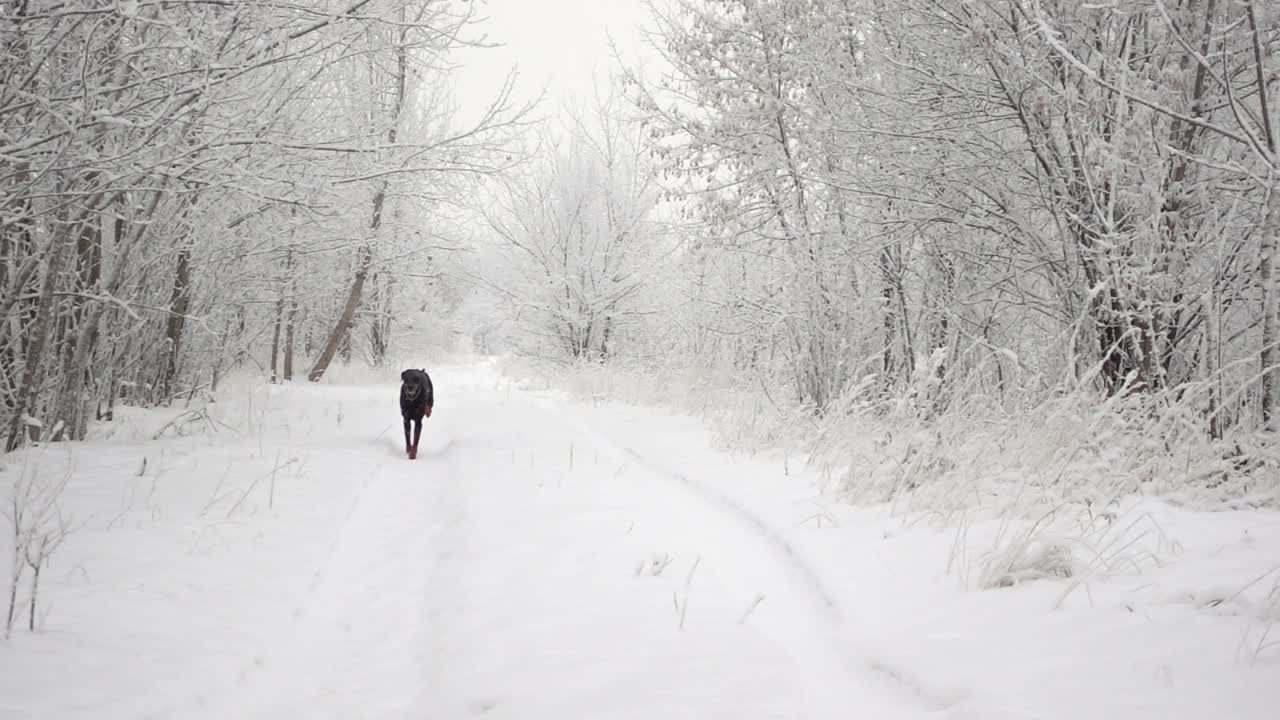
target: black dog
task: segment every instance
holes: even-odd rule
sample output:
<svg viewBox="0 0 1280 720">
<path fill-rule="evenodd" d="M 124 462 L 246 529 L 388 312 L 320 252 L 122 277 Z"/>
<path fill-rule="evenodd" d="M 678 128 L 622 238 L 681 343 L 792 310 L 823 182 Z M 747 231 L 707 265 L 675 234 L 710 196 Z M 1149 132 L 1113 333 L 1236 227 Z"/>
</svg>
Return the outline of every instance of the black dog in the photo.
<svg viewBox="0 0 1280 720">
<path fill-rule="evenodd" d="M 400 409 L 403 421 L 406 449 L 409 459 L 415 459 L 422 428 L 423 416 L 431 417 L 434 400 L 433 385 L 431 379 L 424 369 L 406 369 L 401 374 L 402 382 L 399 399 Z M 414 427 L 414 432 L 410 443 L 410 426 L 412 420 Z"/>
</svg>

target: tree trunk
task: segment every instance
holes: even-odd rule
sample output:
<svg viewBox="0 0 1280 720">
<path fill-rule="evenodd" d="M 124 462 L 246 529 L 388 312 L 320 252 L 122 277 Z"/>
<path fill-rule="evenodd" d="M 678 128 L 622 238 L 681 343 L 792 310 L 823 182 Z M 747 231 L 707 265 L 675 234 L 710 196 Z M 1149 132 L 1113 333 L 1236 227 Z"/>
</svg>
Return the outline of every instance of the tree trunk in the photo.
<svg viewBox="0 0 1280 720">
<path fill-rule="evenodd" d="M 1274 264 L 1280 233 L 1280 184 L 1273 181 L 1269 199 L 1268 218 L 1263 229 L 1258 268 L 1263 316 L 1260 361 L 1261 366 L 1260 405 L 1264 426 L 1273 429 L 1278 425 L 1276 412 L 1277 390 L 1280 386 L 1280 348 L 1276 348 L 1280 340 L 1280 318 L 1277 313 L 1277 294 Z"/>
<path fill-rule="evenodd" d="M 276 304 L 271 345 L 270 372 L 269 382 L 274 383 L 278 382 L 278 373 L 281 335 L 284 310 L 284 298 L 282 293 Z"/>
<path fill-rule="evenodd" d="M 21 348 L 27 341 L 19 313 L 10 314 L 10 310 L 19 303 L 38 266 L 34 245 L 32 201 L 30 195 L 6 193 L 0 212 L 6 222 L 0 226 L 0 369 L 0 406 L 14 418 L 0 417 L 0 421 L 20 417 L 20 396 L 24 386 L 17 384 L 17 368 L 25 355 Z M 4 45 L 0 49 L 7 67 L 15 71 L 30 64 L 29 34 L 20 31 L 4 33 Z M 7 177 L 6 190 L 20 187 L 30 179 L 28 162 L 5 159 L 4 164 Z M 28 3 L 22 2 L 10 9 L 7 2 L 4 9 L 13 28 L 22 28 L 21 22 L 29 12 Z M 10 93 L 2 93 L 8 101 Z"/>
<path fill-rule="evenodd" d="M 98 299 L 91 310 L 86 310 L 88 301 L 82 297 L 73 297 L 64 360 L 62 393 L 58 405 L 58 419 L 65 423 L 67 439 L 81 440 L 87 430 L 85 387 L 89 378 L 89 366 L 96 346 L 102 303 Z M 102 233 L 99 220 L 83 228 L 77 242 L 77 268 L 74 276 L 77 292 L 100 290 L 101 273 Z"/>
<path fill-rule="evenodd" d="M 386 362 L 389 351 L 389 339 L 392 315 L 392 297 L 394 285 L 394 277 L 389 274 L 375 274 L 374 283 L 376 298 L 373 304 L 375 309 L 370 326 L 369 332 L 372 362 L 376 366 L 381 366 Z"/>
<path fill-rule="evenodd" d="M 894 349 L 900 340 L 905 344 L 909 340 L 899 337 L 905 318 L 899 318 L 899 309 L 905 310 L 905 304 L 895 301 L 900 283 L 896 275 L 902 270 L 898 267 L 900 260 L 896 261 L 890 246 L 886 245 L 880 251 L 878 260 L 883 282 L 881 291 L 883 340 L 882 347 L 882 367 L 884 390 L 892 394 L 901 376 L 910 373 L 910 353 L 905 354 L 902 359 L 903 373 L 898 372 L 900 364 Z"/>
<path fill-rule="evenodd" d="M 314 365 L 308 373 L 308 381 L 317 382 L 321 379 L 339 350 L 341 344 L 348 334 L 357 309 L 360 303 L 367 274 L 372 262 L 372 251 L 368 243 L 359 247 L 356 269 L 346 302 L 339 318 Z M 375 197 L 375 224 L 380 215 L 382 196 L 381 190 Z"/>
<path fill-rule="evenodd" d="M 1270 104 L 1269 88 L 1264 59 L 1266 53 L 1259 26 L 1256 0 L 1250 0 L 1246 7 L 1251 40 L 1261 122 L 1270 166 L 1270 176 L 1264 190 L 1267 195 L 1267 209 L 1260 242 L 1260 258 L 1258 268 L 1263 316 L 1260 362 L 1261 366 L 1261 412 L 1264 425 L 1274 430 L 1277 426 L 1275 409 L 1277 389 L 1280 384 L 1280 350 L 1276 347 L 1280 339 L 1280 319 L 1278 315 L 1274 263 L 1280 236 L 1280 182 L 1275 178 L 1280 169 L 1280 140 L 1277 136 L 1278 131 L 1274 124 L 1273 109 Z"/>
<path fill-rule="evenodd" d="M 1221 343 L 1220 335 L 1221 314 L 1215 288 L 1206 293 L 1202 301 L 1204 308 L 1206 332 L 1204 338 L 1203 373 L 1207 383 L 1207 405 L 1206 410 L 1209 420 L 1209 434 L 1214 439 L 1221 439 L 1223 424 L 1220 405 L 1222 396 L 1221 387 L 1222 382 L 1220 364 Z"/>
<path fill-rule="evenodd" d="M 18 389 L 18 400 L 11 421 L 6 442 L 6 451 L 13 451 L 21 444 L 24 427 L 23 415 L 33 413 L 38 388 L 42 384 L 45 349 L 55 320 L 54 307 L 54 294 L 68 251 L 73 243 L 75 234 L 70 234 L 54 240 L 51 254 L 48 259 L 45 275 L 37 302 L 35 317 L 31 327 L 22 379 Z"/>
<path fill-rule="evenodd" d="M 166 399 L 171 397 L 172 384 L 176 376 L 182 336 L 185 324 L 185 320 L 189 310 L 191 273 L 189 249 L 184 247 L 178 252 L 173 285 L 170 301 L 170 310 L 166 325 L 165 337 L 167 354 L 159 388 L 159 397 Z"/>
<path fill-rule="evenodd" d="M 293 375 L 295 340 L 295 330 L 297 322 L 297 309 L 298 311 L 296 281 L 294 275 L 292 263 L 292 251 L 290 250 L 286 255 L 289 274 L 288 309 L 285 322 L 285 341 L 283 367 L 283 380 L 288 381 L 293 380 Z"/>
<path fill-rule="evenodd" d="M 10 221 L 9 227 L 0 231 L 0 367 L 5 368 L 1 401 L 6 412 L 18 413 L 20 391 L 22 387 L 17 376 L 17 369 L 27 355 L 32 333 L 27 330 L 33 322 L 35 302 L 29 298 L 38 293 L 40 260 L 52 253 L 52 245 L 62 241 L 58 238 L 51 238 L 48 245 L 37 249 L 29 198 L 3 208 Z M 14 182 L 21 182 L 24 176 L 15 172 L 12 176 Z"/>
<path fill-rule="evenodd" d="M 342 338 L 339 348 L 339 355 L 344 366 L 349 365 L 351 361 L 353 349 L 353 330 L 359 315 L 358 305 L 356 315 L 352 320 Z"/>
</svg>

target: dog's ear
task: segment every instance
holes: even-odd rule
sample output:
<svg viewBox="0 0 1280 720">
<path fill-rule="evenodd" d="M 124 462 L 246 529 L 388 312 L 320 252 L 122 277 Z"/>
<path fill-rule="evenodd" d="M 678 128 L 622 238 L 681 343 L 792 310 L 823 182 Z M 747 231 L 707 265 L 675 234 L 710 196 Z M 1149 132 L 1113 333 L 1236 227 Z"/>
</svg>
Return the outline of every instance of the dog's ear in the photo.
<svg viewBox="0 0 1280 720">
<path fill-rule="evenodd" d="M 412 376 L 413 370 L 409 369 L 411 370 L 406 370 L 402 371 L 401 376 L 402 382 L 409 382 Z"/>
</svg>

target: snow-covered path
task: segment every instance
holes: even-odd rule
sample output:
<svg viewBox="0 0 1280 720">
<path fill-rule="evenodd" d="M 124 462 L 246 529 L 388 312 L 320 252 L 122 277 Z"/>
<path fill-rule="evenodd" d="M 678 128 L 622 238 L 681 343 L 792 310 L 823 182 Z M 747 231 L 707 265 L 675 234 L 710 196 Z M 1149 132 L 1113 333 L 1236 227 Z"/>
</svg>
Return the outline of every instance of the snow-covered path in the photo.
<svg viewBox="0 0 1280 720">
<path fill-rule="evenodd" d="M 67 493 L 89 522 L 67 545 L 93 573 L 63 573 L 46 591 L 54 603 L 51 642 L 19 633 L 14 646 L 40 650 L 3 689 L 4 717 L 509 718 L 619 717 L 836 718 L 881 703 L 874 681 L 864 687 L 842 658 L 835 616 L 811 570 L 784 553 L 756 519 L 736 517 L 617 444 L 585 427 L 561 407 L 527 396 L 482 369 L 448 368 L 434 372 L 440 398 L 415 462 L 403 458 L 392 384 L 250 388 L 233 411 L 225 402 L 218 422 L 247 429 L 125 445 L 118 438 L 36 456 L 45 474 L 74 467 Z M 53 692 L 67 677 L 78 686 L 70 693 Z M 68 601 L 75 616 L 55 614 Z"/>
<path fill-rule="evenodd" d="M 442 401 L 417 462 L 402 460 L 395 428 L 366 450 L 373 472 L 363 481 L 314 585 L 308 587 L 293 625 L 270 643 L 247 676 L 246 691 L 225 693 L 207 705 L 213 716 L 285 717 L 304 708 L 308 717 L 627 717 L 663 718 L 849 717 L 871 699 L 842 664 L 827 604 L 817 588 L 793 581 L 808 571 L 786 556 L 772 553 L 759 529 L 693 497 L 680 498 L 668 479 L 644 469 L 618 447 L 562 418 L 556 409 L 494 386 L 487 375 L 437 373 L 437 381 L 455 401 Z M 371 389 L 369 401 L 346 406 L 344 424 L 374 429 L 385 421 L 390 386 Z"/>
<path fill-rule="evenodd" d="M 8 476 L 69 477 L 63 504 L 78 522 L 42 582 L 43 633 L 18 632 L 0 648 L 0 716 L 6 720 L 81 718 L 522 718 L 1055 718 L 1098 716 L 1165 719 L 1173 709 L 1243 718 L 1268 717 L 1277 664 L 1232 659 L 1267 607 L 1264 585 L 1231 596 L 1243 619 L 1207 617 L 1189 605 L 1135 603 L 1128 585 L 1113 586 L 1114 605 L 1048 614 L 1063 590 L 1052 583 L 997 595 L 964 592 L 942 576 L 952 536 L 909 529 L 862 511 L 826 507 L 827 531 L 805 522 L 815 498 L 806 486 L 767 462 L 736 459 L 711 450 L 693 420 L 575 407 L 549 394 L 522 392 L 484 366 L 432 368 L 439 399 L 416 462 L 403 458 L 393 383 L 249 386 L 227 392 L 209 415 L 182 418 L 182 436 L 146 440 L 166 418 L 127 412 L 109 428 L 114 437 L 33 451 Z M 1223 568 L 1220 584 L 1243 583 L 1271 565 L 1280 535 L 1275 513 L 1196 519 L 1184 535 L 1191 563 Z M 1165 586 L 1162 598 L 1186 584 L 1186 573 L 1133 582 Z M 1110 681 L 1106 694 L 1081 692 Z M 1171 533 L 1182 516 L 1162 518 Z"/>
</svg>

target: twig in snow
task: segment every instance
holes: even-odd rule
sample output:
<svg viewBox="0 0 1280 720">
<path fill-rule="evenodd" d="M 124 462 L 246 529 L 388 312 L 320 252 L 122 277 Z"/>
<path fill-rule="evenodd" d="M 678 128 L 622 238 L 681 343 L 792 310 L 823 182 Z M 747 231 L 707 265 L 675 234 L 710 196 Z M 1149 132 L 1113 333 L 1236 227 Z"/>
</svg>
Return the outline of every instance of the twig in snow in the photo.
<svg viewBox="0 0 1280 720">
<path fill-rule="evenodd" d="M 272 471 L 269 486 L 268 508 L 269 510 L 273 509 L 276 474 L 276 473 L 279 468 L 279 462 L 280 452 L 278 449 Z"/>
<path fill-rule="evenodd" d="M 813 520 L 819 529 L 823 527 L 822 523 L 824 519 L 833 527 L 839 527 L 839 525 L 830 514 L 824 510 L 820 510 L 806 517 L 800 524 L 803 525 L 808 523 Z"/>
<path fill-rule="evenodd" d="M 11 636 L 16 614 L 17 588 L 26 567 L 34 570 L 30 595 L 28 628 L 35 631 L 40 575 L 50 557 L 74 529 L 63 514 L 59 503 L 60 497 L 71 477 L 71 467 L 57 480 L 47 483 L 40 482 L 34 471 L 29 472 L 25 463 L 17 482 L 13 485 L 9 504 L 4 513 L 11 523 L 13 541 L 8 609 L 4 630 L 5 640 Z"/>
<path fill-rule="evenodd" d="M 760 603 L 767 597 L 763 594 L 757 594 L 753 601 L 744 612 L 739 621 L 739 624 L 745 624 L 749 617 Z"/>
<path fill-rule="evenodd" d="M 38 603 L 39 582 L 42 570 L 47 564 L 49 558 L 66 538 L 70 530 L 60 508 L 55 505 L 53 509 L 57 517 L 57 526 L 52 528 L 36 527 L 27 539 L 24 555 L 26 564 L 33 571 L 29 604 L 29 619 L 28 630 L 34 632 L 36 628 L 36 611 Z"/>
<path fill-rule="evenodd" d="M 219 492 L 226 479 L 229 475 L 232 465 L 233 464 L 229 462 L 213 491 L 209 500 L 199 513 L 203 517 L 208 513 L 212 506 L 222 499 Z"/>
<path fill-rule="evenodd" d="M 185 421 L 189 418 L 194 421 L 201 419 L 202 415 L 205 419 L 209 419 L 207 415 L 205 406 L 197 409 L 184 412 L 171 420 L 163 426 L 152 436 L 152 440 L 157 440 L 171 427 L 177 428 L 178 422 Z"/>
<path fill-rule="evenodd" d="M 684 585 L 686 588 L 690 587 L 695 573 L 700 563 L 700 556 L 698 556 L 692 566 L 686 577 Z"/>
<path fill-rule="evenodd" d="M 244 491 L 239 498 L 228 510 L 225 517 L 229 519 L 234 512 L 241 506 L 256 487 L 261 480 L 267 477 L 274 477 L 275 473 L 281 468 L 290 466 L 299 461 L 297 457 L 291 459 L 282 466 L 277 465 L 272 468 L 271 472 L 264 475 L 259 475 Z"/>
</svg>

